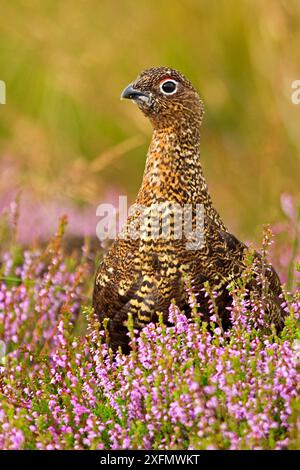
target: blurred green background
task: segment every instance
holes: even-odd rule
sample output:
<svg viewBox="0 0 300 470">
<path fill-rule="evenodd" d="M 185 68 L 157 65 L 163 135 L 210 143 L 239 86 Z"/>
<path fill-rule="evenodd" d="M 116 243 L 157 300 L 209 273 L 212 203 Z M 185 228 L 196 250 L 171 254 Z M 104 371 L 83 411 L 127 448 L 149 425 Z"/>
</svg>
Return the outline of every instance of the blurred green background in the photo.
<svg viewBox="0 0 300 470">
<path fill-rule="evenodd" d="M 7 83 L 7 104 L 0 107 L 0 159 L 15 163 L 14 175 L 16 186 L 30 188 L 41 201 L 60 195 L 81 206 L 96 206 L 111 193 L 129 194 L 131 202 L 139 189 L 151 132 L 150 125 L 134 105 L 119 100 L 120 92 L 143 69 L 150 66 L 167 65 L 178 69 L 190 78 L 204 99 L 206 110 L 202 131 L 202 162 L 214 202 L 229 227 L 240 237 L 256 239 L 261 237 L 262 224 L 281 220 L 280 195 L 287 192 L 299 199 L 300 149 L 300 107 L 291 103 L 292 82 L 300 78 L 300 0 L 218 0 L 146 1 L 124 0 L 120 1 L 82 0 L 1 0 L 0 51 L 0 79 Z"/>
</svg>

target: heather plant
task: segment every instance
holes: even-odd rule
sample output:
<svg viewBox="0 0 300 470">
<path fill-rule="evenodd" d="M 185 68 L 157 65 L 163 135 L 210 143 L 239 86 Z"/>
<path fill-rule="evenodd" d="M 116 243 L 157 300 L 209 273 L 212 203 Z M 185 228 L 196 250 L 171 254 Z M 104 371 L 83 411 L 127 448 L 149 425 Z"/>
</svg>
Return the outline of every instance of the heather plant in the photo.
<svg viewBox="0 0 300 470">
<path fill-rule="evenodd" d="M 280 198 L 281 208 L 285 216 L 285 219 L 273 226 L 272 230 L 276 237 L 276 244 L 274 243 L 271 249 L 271 257 L 276 265 L 279 273 L 282 280 L 288 284 L 289 288 L 294 288 L 299 280 L 299 273 L 295 269 L 295 264 L 300 262 L 300 252 L 299 248 L 300 232 L 300 206 L 292 195 L 288 193 L 283 193 Z"/>
<path fill-rule="evenodd" d="M 223 331 L 215 301 L 217 293 L 204 286 L 211 305 L 210 321 L 204 323 L 192 284 L 186 285 L 193 314 L 189 320 L 174 303 L 170 306 L 169 321 L 172 326 L 148 324 L 138 335 L 130 316 L 128 326 L 132 349 L 130 355 L 113 354 L 108 345 L 108 331 L 102 330 L 88 302 L 92 278 L 87 261 L 87 248 L 76 258 L 65 255 L 61 244 L 66 220 L 62 220 L 57 234 L 45 249 L 21 250 L 12 239 L 11 250 L 2 254 L 0 288 L 0 369 L 1 379 L 0 424 L 0 448 L 5 449 L 292 449 L 300 448 L 300 397 L 299 340 L 300 299 L 299 286 L 294 293 L 286 293 L 282 301 L 287 312 L 286 326 L 281 334 L 260 327 L 265 323 L 263 299 L 249 296 L 246 287 L 250 277 L 255 275 L 255 263 L 250 258 L 243 279 L 229 286 L 233 301 L 230 313 L 233 326 L 229 331 Z M 266 230 L 262 252 L 264 258 L 271 242 L 270 232 Z"/>
</svg>

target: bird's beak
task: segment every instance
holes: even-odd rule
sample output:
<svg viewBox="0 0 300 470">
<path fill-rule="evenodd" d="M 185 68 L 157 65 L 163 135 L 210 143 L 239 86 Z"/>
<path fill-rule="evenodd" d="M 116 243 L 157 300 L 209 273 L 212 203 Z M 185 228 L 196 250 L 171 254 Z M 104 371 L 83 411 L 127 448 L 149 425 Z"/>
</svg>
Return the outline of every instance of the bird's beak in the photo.
<svg viewBox="0 0 300 470">
<path fill-rule="evenodd" d="M 143 100 L 148 99 L 148 95 L 140 90 L 133 88 L 132 84 L 130 84 L 124 89 L 121 95 L 121 99 L 125 99 L 138 100 L 145 101 Z"/>
</svg>

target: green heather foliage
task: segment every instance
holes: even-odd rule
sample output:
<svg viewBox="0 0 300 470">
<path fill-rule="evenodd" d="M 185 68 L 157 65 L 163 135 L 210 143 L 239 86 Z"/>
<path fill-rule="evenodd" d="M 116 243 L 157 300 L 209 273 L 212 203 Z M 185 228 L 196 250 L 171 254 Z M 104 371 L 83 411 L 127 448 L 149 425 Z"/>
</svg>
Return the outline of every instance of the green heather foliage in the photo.
<svg viewBox="0 0 300 470">
<path fill-rule="evenodd" d="M 211 298 L 210 326 L 202 322 L 196 294 L 191 286 L 189 290 L 190 303 L 193 309 L 193 318 L 189 321 L 174 304 L 170 306 L 169 319 L 175 326 L 149 324 L 138 337 L 129 321 L 132 350 L 128 357 L 118 353 L 114 357 L 107 346 L 106 337 L 85 298 L 94 279 L 88 271 L 88 254 L 86 249 L 75 259 L 67 256 L 61 246 L 64 224 L 63 220 L 58 233 L 45 250 L 29 249 L 23 252 L 15 243 L 2 257 L 0 288 L 0 353 L 1 357 L 0 448 L 6 449 L 295 449 L 300 447 L 300 367 L 300 294 L 299 285 L 293 294 L 287 293 L 283 300 L 289 313 L 284 330 L 279 337 L 274 332 L 268 336 L 254 327 L 253 312 L 263 321 L 263 302 L 256 298 L 246 300 L 244 285 L 251 272 L 251 266 L 238 286 L 229 286 L 233 297 L 232 329 L 224 333 L 218 322 L 218 314 L 214 306 L 214 292 L 206 292 Z M 271 242 L 268 230 L 264 238 L 263 253 Z"/>
</svg>

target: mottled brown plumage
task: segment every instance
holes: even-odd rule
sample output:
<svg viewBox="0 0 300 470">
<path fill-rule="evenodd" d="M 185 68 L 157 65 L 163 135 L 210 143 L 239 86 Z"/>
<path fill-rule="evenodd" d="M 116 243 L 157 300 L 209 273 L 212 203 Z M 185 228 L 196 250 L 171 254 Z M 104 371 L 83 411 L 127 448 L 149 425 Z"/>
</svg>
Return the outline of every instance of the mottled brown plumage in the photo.
<svg viewBox="0 0 300 470">
<path fill-rule="evenodd" d="M 157 321 L 160 312 L 167 323 L 169 303 L 174 299 L 178 306 L 188 314 L 189 310 L 186 289 L 186 279 L 192 280 L 195 292 L 199 293 L 199 302 L 203 316 L 208 317 L 207 299 L 203 293 L 203 284 L 208 281 L 213 290 L 218 285 L 221 292 L 217 300 L 224 327 L 229 325 L 228 307 L 230 299 L 226 286 L 231 280 L 239 277 L 245 268 L 244 260 L 247 247 L 229 233 L 212 203 L 203 174 L 200 159 L 200 127 L 204 113 L 202 101 L 191 83 L 180 73 L 172 69 L 161 67 L 145 70 L 123 93 L 123 97 L 132 99 L 153 124 L 153 134 L 147 157 L 146 166 L 141 187 L 136 200 L 137 205 L 149 208 L 156 204 L 162 204 L 162 214 L 159 219 L 163 226 L 170 217 L 172 221 L 183 206 L 191 205 L 194 223 L 197 203 L 204 206 L 204 240 L 198 249 L 187 249 L 188 236 L 178 237 L 174 228 L 165 236 L 147 226 L 138 237 L 133 238 L 128 234 L 140 215 L 139 207 L 128 219 L 126 226 L 105 257 L 98 270 L 95 282 L 93 301 L 95 311 L 101 320 L 107 317 L 112 348 L 121 346 L 124 351 L 129 347 L 126 324 L 128 313 L 132 313 L 135 326 L 140 328 L 150 321 Z M 267 276 L 269 281 L 268 308 L 270 320 L 279 330 L 282 326 L 284 314 L 278 297 L 281 291 L 279 279 L 272 267 L 268 265 Z M 251 288 L 258 289 L 254 281 Z"/>
</svg>

